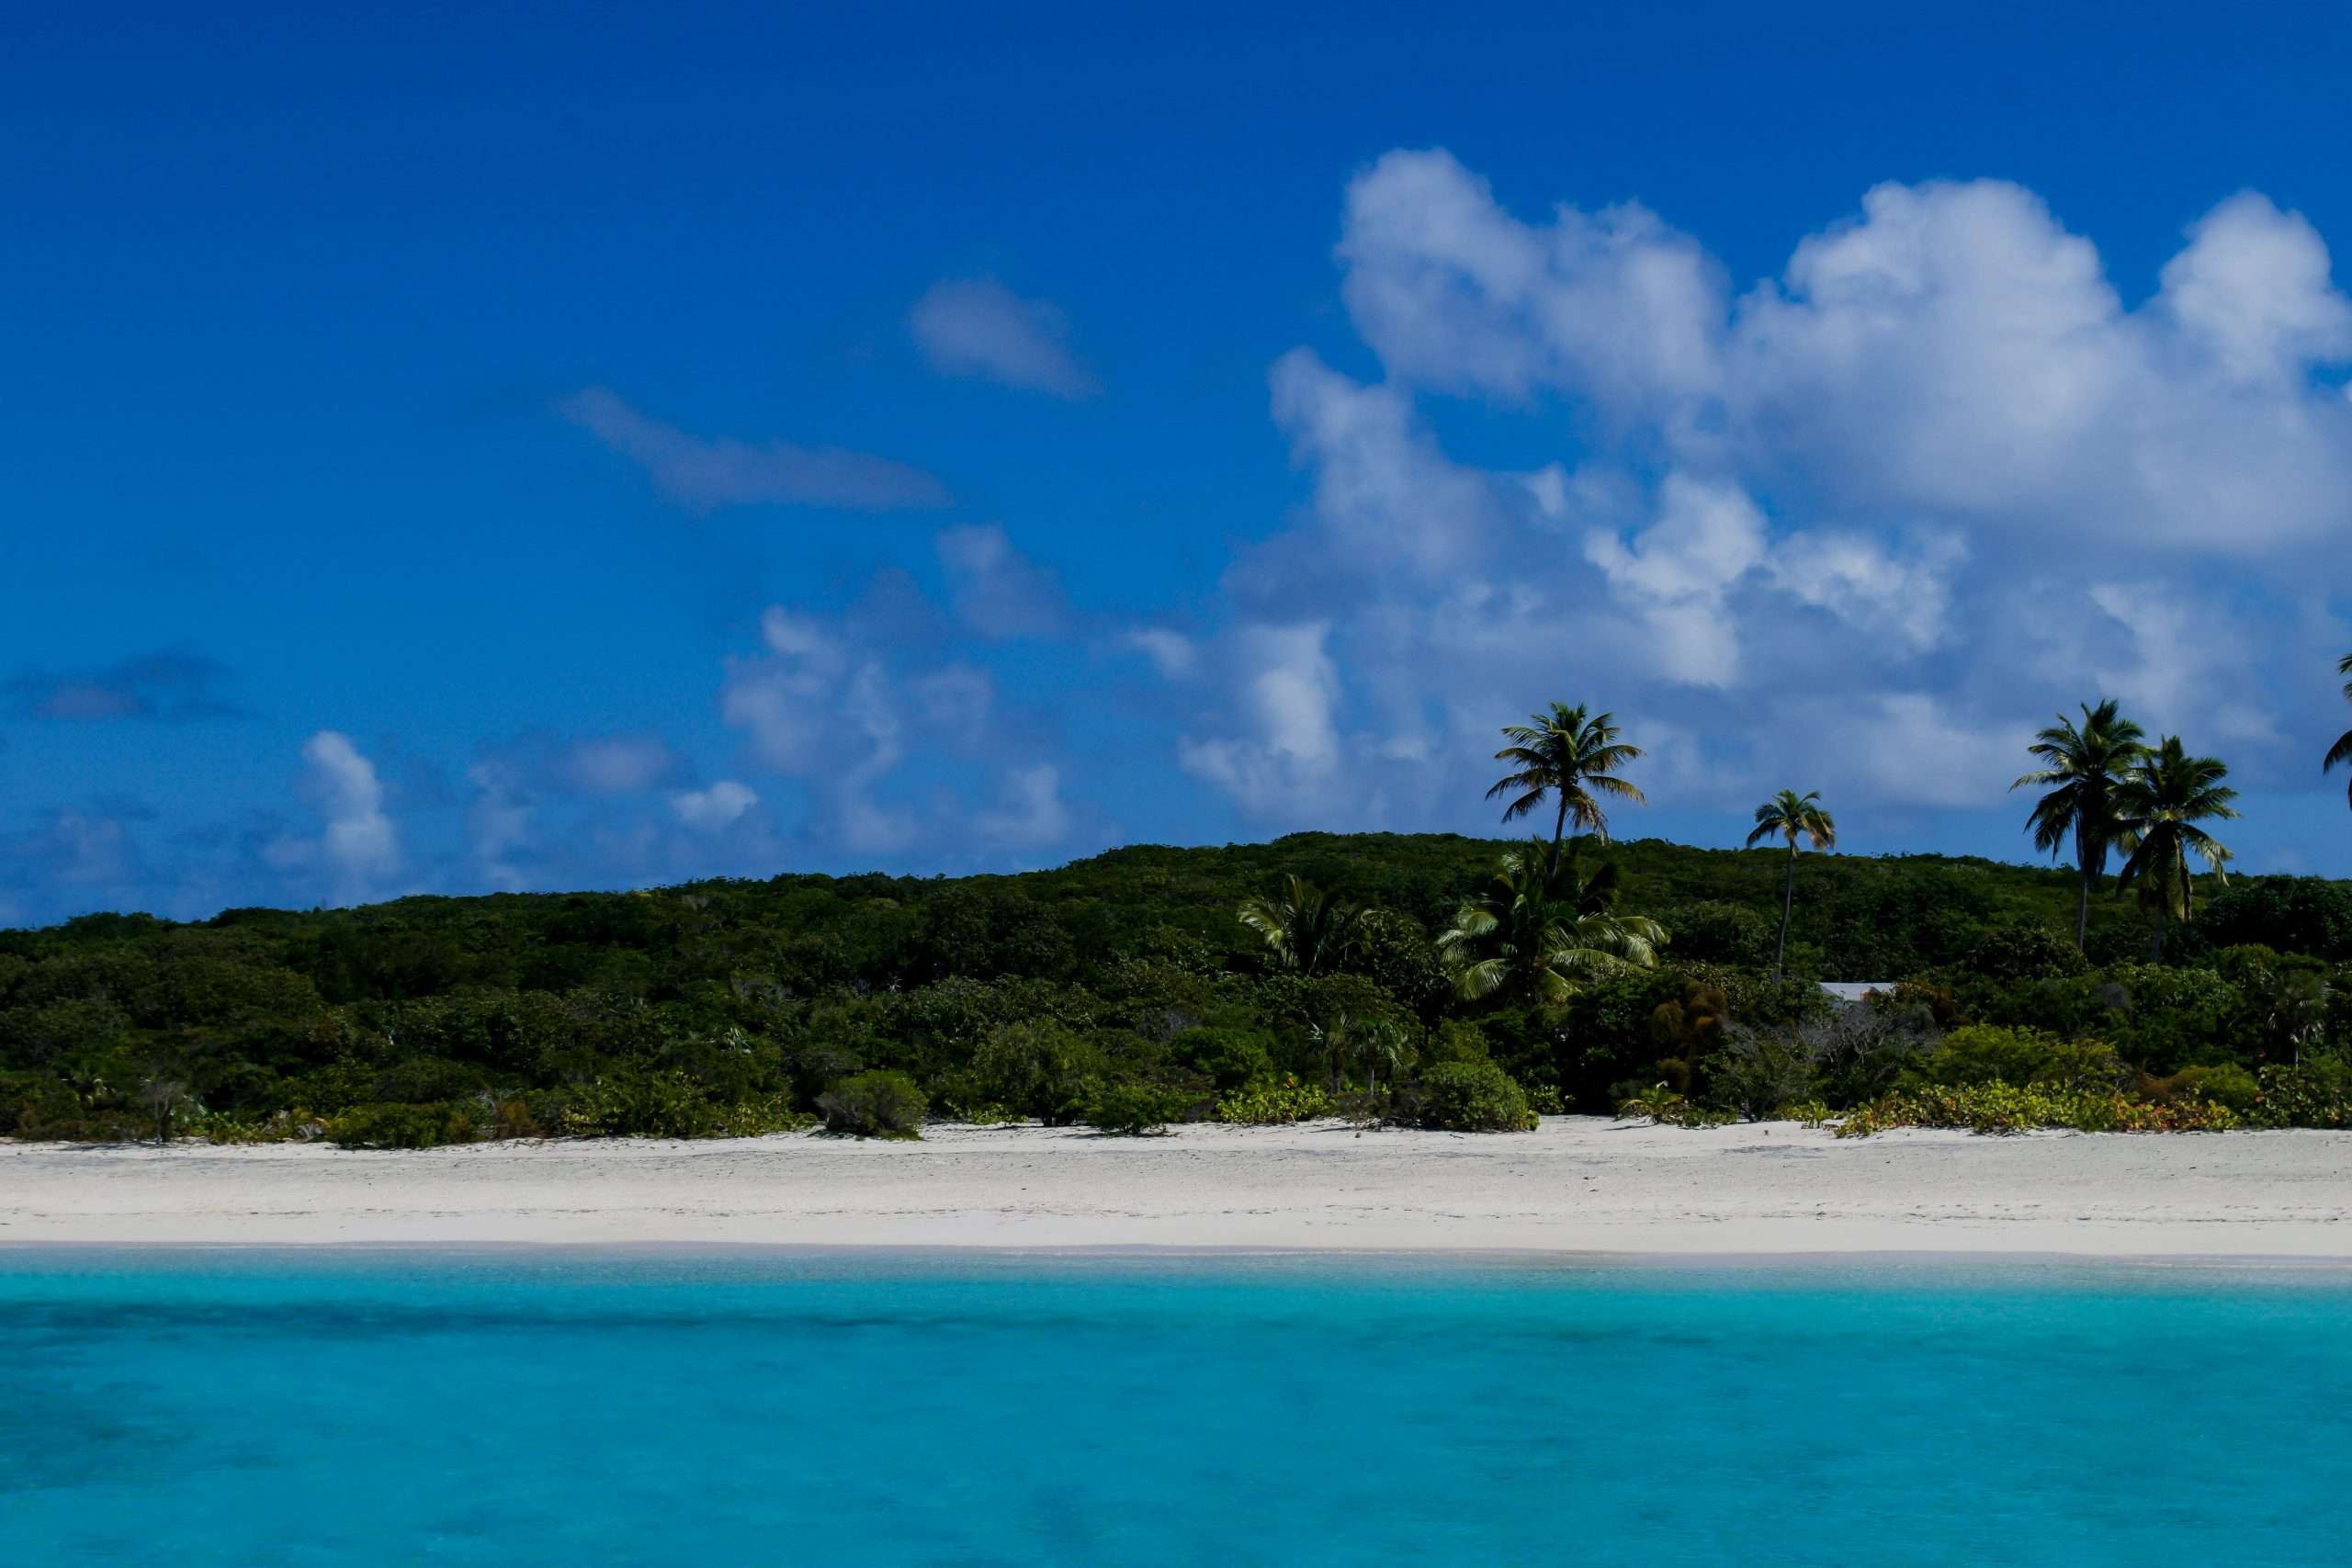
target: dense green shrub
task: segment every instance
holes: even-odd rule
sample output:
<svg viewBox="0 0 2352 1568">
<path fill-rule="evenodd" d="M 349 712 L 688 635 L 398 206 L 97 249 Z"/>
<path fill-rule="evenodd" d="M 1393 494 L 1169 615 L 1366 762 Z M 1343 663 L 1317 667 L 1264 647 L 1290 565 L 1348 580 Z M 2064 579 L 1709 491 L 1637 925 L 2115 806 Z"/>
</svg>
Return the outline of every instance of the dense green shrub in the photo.
<svg viewBox="0 0 2352 1568">
<path fill-rule="evenodd" d="M 706 1136 L 718 1130 L 720 1113 L 700 1084 L 682 1072 L 633 1071 L 603 1076 L 572 1092 L 563 1112 L 563 1129 L 578 1135 L 681 1138 Z"/>
<path fill-rule="evenodd" d="M 36 1138 L 66 1137 L 74 1134 L 51 1130 L 80 1125 L 85 1121 L 83 1102 L 68 1083 L 48 1073 L 20 1072 L 0 1074 L 0 1136 Z"/>
<path fill-rule="evenodd" d="M 2294 1127 L 2336 1129 L 2352 1127 L 2352 1066 L 2338 1058 L 2320 1057 L 2299 1064 L 2268 1066 L 2258 1074 L 2259 1091 L 2248 1119 L 2254 1125 L 2270 1128 Z"/>
<path fill-rule="evenodd" d="M 1397 1118 L 1408 1124 L 1430 1129 L 1467 1132 L 1516 1132 L 1532 1130 L 1538 1121 L 1519 1084 L 1492 1062 L 1442 1063 L 1422 1075 L 1418 1083 L 1400 1093 Z"/>
<path fill-rule="evenodd" d="M 1079 1120 L 1091 1095 L 1110 1071 L 1109 1060 L 1099 1043 L 1052 1019 L 1002 1024 L 990 1031 L 975 1048 L 968 1076 L 972 1103 L 1001 1107 L 1051 1125 L 1063 1125 Z"/>
<path fill-rule="evenodd" d="M 1746 1120 L 1762 1120 L 1780 1114 L 1785 1106 L 1811 1096 L 1815 1082 L 1815 1050 L 1794 1032 L 1737 1032 L 1727 1037 L 1705 1060 L 1706 1098 L 1715 1106 Z"/>
<path fill-rule="evenodd" d="M 2088 968 L 2087 962 L 2068 936 L 2049 926 L 2037 923 L 2019 923 L 1993 927 L 1969 948 L 1960 965 L 1967 973 L 1991 980 L 2014 983 L 2079 976 Z"/>
<path fill-rule="evenodd" d="M 472 1101 L 444 1101 L 416 1104 L 381 1103 L 355 1107 L 331 1119 L 326 1125 L 326 1138 L 340 1146 L 381 1149 L 422 1149 L 475 1141 L 480 1136 L 483 1108 Z"/>
<path fill-rule="evenodd" d="M 2098 978 L 2116 1015 L 2101 1029 L 2125 1056 L 2151 1074 L 2165 1075 L 2189 1065 L 2226 1061 L 2258 1039 L 2260 1011 L 2240 988 L 2211 969 L 2141 964 L 2111 965 Z"/>
<path fill-rule="evenodd" d="M 2151 1098 L 2167 1103 L 2182 1101 L 2216 1103 L 2241 1113 L 2253 1110 L 2261 1097 L 2261 1086 L 2254 1073 L 2233 1064 L 2212 1066 L 2191 1066 L 2166 1078 L 2150 1081 Z"/>
<path fill-rule="evenodd" d="M 917 1138 L 927 1107 L 925 1095 L 905 1073 L 875 1069 L 840 1080 L 818 1098 L 817 1105 L 827 1131 L 865 1137 Z"/>
<path fill-rule="evenodd" d="M 1856 1137 L 1895 1127 L 1962 1128 L 1981 1134 L 2011 1133 L 2042 1129 L 2068 1129 L 2084 1132 L 2159 1132 L 2224 1131 L 2240 1124 L 2237 1114 L 2223 1105 L 2187 1100 L 2161 1103 L 2133 1099 L 2115 1091 L 2071 1089 L 2047 1086 L 2024 1087 L 1996 1081 L 1903 1090 L 1848 1112 L 1835 1126 L 1838 1137 Z"/>
<path fill-rule="evenodd" d="M 1184 1069 L 1207 1078 L 1219 1095 L 1273 1076 L 1272 1038 L 1263 1031 L 1240 1029 L 1200 1027 L 1180 1033 L 1169 1043 L 1170 1059 Z"/>
<path fill-rule="evenodd" d="M 2201 897 L 2193 926 L 2194 935 L 2211 949 L 2256 942 L 2281 953 L 2301 953 L 2333 962 L 2352 959 L 2352 886 L 2314 877 L 2267 876 L 2236 878 L 2209 897 Z"/>
<path fill-rule="evenodd" d="M 787 1093 L 780 1092 L 745 1099 L 723 1110 L 718 1116 L 714 1130 L 729 1137 L 758 1137 L 778 1133 L 800 1131 L 814 1124 L 817 1119 L 797 1110 Z"/>
<path fill-rule="evenodd" d="M 1627 1085 L 1615 1112 L 1621 1120 L 1646 1120 L 1656 1123 L 1686 1127 L 1712 1127 L 1728 1124 L 1739 1119 L 1732 1111 L 1697 1105 L 1664 1081 L 1649 1086 Z"/>
<path fill-rule="evenodd" d="M 1329 1092 L 1318 1085 L 1303 1081 L 1293 1074 L 1278 1079 L 1261 1079 L 1220 1098 L 1215 1107 L 1214 1119 L 1221 1122 L 1247 1125 L 1275 1125 L 1324 1118 L 1333 1114 L 1336 1108 Z"/>
<path fill-rule="evenodd" d="M 1186 1091 L 1147 1082 L 1126 1080 L 1097 1085 L 1089 1096 L 1082 1113 L 1085 1124 L 1101 1132 L 1130 1135 L 1138 1135 L 1163 1131 L 1169 1122 L 1182 1118 L 1200 1098 Z"/>
<path fill-rule="evenodd" d="M 2070 1089 L 2115 1089 L 2123 1078 L 2123 1067 L 2113 1048 L 2098 1040 L 2064 1041 L 2036 1030 L 1975 1023 L 1954 1031 L 1915 1061 L 1915 1074 L 1926 1082 L 1948 1087 L 1999 1083 L 2018 1088 L 2042 1084 Z"/>
</svg>

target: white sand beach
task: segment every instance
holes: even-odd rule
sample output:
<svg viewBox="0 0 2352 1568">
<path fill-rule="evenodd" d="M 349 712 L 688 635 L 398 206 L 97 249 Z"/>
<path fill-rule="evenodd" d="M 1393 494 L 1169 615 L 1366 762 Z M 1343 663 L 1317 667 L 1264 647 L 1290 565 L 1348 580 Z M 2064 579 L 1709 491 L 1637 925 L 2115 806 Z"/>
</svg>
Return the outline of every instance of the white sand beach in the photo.
<svg viewBox="0 0 2352 1568">
<path fill-rule="evenodd" d="M 1272 1129 L 1190 1126 L 1164 1138 L 1114 1140 L 1071 1129 L 934 1127 L 918 1143 L 860 1143 L 804 1134 L 707 1142 L 571 1141 L 379 1153 L 300 1145 L 141 1147 L 0 1144 L 0 1243 L 276 1244 L 738 1243 L 818 1245 L 1520 1249 L 1708 1254 L 1921 1250 L 2352 1258 L 2352 1134 L 2306 1132 L 2151 1136 L 2041 1134 L 2004 1139 L 1913 1130 L 1848 1142 L 1789 1122 L 1693 1131 L 1556 1117 L 1525 1136 L 1469 1136 L 1321 1124 Z"/>
</svg>

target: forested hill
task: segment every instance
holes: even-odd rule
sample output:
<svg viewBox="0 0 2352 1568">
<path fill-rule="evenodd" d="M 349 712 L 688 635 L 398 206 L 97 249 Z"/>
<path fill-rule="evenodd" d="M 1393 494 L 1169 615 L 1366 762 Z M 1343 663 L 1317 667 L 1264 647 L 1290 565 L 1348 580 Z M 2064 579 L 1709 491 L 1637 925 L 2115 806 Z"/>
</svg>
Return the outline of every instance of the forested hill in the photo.
<svg viewBox="0 0 2352 1568">
<path fill-rule="evenodd" d="M 0 954 L 28 960 L 116 949 L 153 957 L 283 965 L 307 977 L 329 1004 L 487 987 L 562 990 L 594 983 L 648 995 L 753 965 L 803 994 L 836 986 L 890 989 L 956 974 L 1068 978 L 1101 961 L 1182 931 L 1215 953 L 1240 957 L 1260 945 L 1233 918 L 1237 905 L 1294 874 L 1342 898 L 1407 915 L 1433 935 L 1515 842 L 1450 835 L 1297 833 L 1268 843 L 1195 848 L 1129 846 L 1049 871 L 963 878 L 786 874 L 766 881 L 725 879 L 641 892 L 418 897 L 346 910 L 233 909 L 193 925 L 102 913 L 46 929 L 0 931 Z M 1791 929 L 1790 972 L 1827 980 L 1886 980 L 1957 960 L 1989 926 L 2028 921 L 2071 929 L 2077 886 L 2074 870 L 1932 855 L 1864 857 L 1807 853 L 1802 860 Z M 1616 863 L 1624 879 L 1619 907 L 1662 921 L 1676 960 L 1752 965 L 1770 963 L 1780 911 L 1785 852 L 1707 850 L 1652 839 L 1577 846 L 1586 863 Z M 2112 892 L 2092 903 L 2090 955 L 2140 956 L 2150 942 L 2150 917 Z"/>
<path fill-rule="evenodd" d="M 340 1142 L 415 1144 L 552 1132 L 682 1134 L 773 1130 L 855 1100 L 895 1126 L 941 1113 L 1145 1123 L 1212 1107 L 1225 1120 L 1284 1120 L 1342 1104 L 1428 1125 L 1513 1126 L 1534 1108 L 1603 1111 L 1668 1078 L 1691 1104 L 1745 1111 L 1807 1100 L 1854 1104 L 1939 1068 L 1919 1054 L 1947 1031 L 1979 1022 L 2005 1030 L 1997 1072 L 2026 1082 L 2078 1068 L 2050 1042 L 2090 1040 L 2118 1075 L 2258 1067 L 2352 1044 L 2352 885 L 2290 878 L 2199 879 L 2195 919 L 2165 923 L 2161 964 L 2150 964 L 2157 918 L 2109 887 L 2094 899 L 2086 953 L 2074 949 L 2075 873 L 1964 858 L 1802 856 L 1784 982 L 1771 976 L 1786 852 L 1706 851 L 1655 840 L 1576 845 L 1548 890 L 1494 891 L 1507 841 L 1442 836 L 1300 834 L 1259 846 L 1123 849 L 1048 872 L 959 879 L 790 874 L 629 893 L 418 897 L 337 911 L 232 910 L 197 924 L 112 914 L 0 934 L 0 1136 L 109 1138 L 173 1128 L 231 1141 L 321 1126 Z M 1917 981 L 1884 1039 L 1790 1035 L 1825 1005 L 1809 980 Z M 1502 916 L 1477 943 L 1438 940 L 1477 895 Z M 1978 1072 L 1987 1037 L 1961 1032 L 1954 1072 Z M 1780 1040 L 1801 1053 L 1760 1081 L 1752 1070 Z M 2351 1076 L 2328 1092 L 2326 1115 L 2352 1117 Z M 1511 911 L 1549 901 L 1550 914 L 1514 938 Z M 1470 972 L 1480 953 L 1501 953 L 1490 984 Z M 1255 930 L 1236 913 L 1250 899 L 1270 899 Z"/>
</svg>

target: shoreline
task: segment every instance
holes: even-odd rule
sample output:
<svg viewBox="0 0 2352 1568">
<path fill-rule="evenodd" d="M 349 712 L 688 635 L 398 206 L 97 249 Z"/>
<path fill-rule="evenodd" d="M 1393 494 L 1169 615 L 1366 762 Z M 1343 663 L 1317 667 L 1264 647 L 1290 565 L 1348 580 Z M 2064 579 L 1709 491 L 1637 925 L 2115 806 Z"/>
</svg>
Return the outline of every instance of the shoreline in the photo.
<svg viewBox="0 0 2352 1568">
<path fill-rule="evenodd" d="M 2309 1264 L 2352 1263 L 2352 1132 L 2276 1132 L 2183 1134 L 2034 1134 L 2001 1138 L 1915 1129 L 1849 1141 L 1787 1122 L 1692 1131 L 1564 1116 L 1528 1134 L 1467 1135 L 1317 1123 L 1268 1129 L 1188 1125 L 1167 1138 L 1114 1139 L 1070 1128 L 934 1126 L 919 1143 L 862 1143 L 797 1133 L 741 1141 L 570 1140 L 374 1152 L 292 1144 L 252 1146 L 0 1145 L 0 1248 L 103 1246 L 125 1247 L 903 1249 L 933 1251 L 1469 1255 L 1716 1261 L 1898 1255 Z"/>
</svg>

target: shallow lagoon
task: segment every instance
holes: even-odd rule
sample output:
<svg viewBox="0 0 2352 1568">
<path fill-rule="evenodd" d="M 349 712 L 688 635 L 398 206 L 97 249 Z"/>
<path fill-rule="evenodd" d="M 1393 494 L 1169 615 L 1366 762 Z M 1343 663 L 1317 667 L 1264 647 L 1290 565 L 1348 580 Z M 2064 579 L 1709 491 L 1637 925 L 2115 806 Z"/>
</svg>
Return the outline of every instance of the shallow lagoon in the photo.
<svg viewBox="0 0 2352 1568">
<path fill-rule="evenodd" d="M 1884 1259 L 1704 1265 L 1528 1258 L 738 1253 L 137 1252 L 85 1249 L 0 1253 L 0 1536 L 13 1562 L 255 1563 L 1192 1562 L 1963 1563 L 2315 1562 L 2341 1560 L 2352 1455 L 2352 1274 L 2315 1269 Z"/>
</svg>

